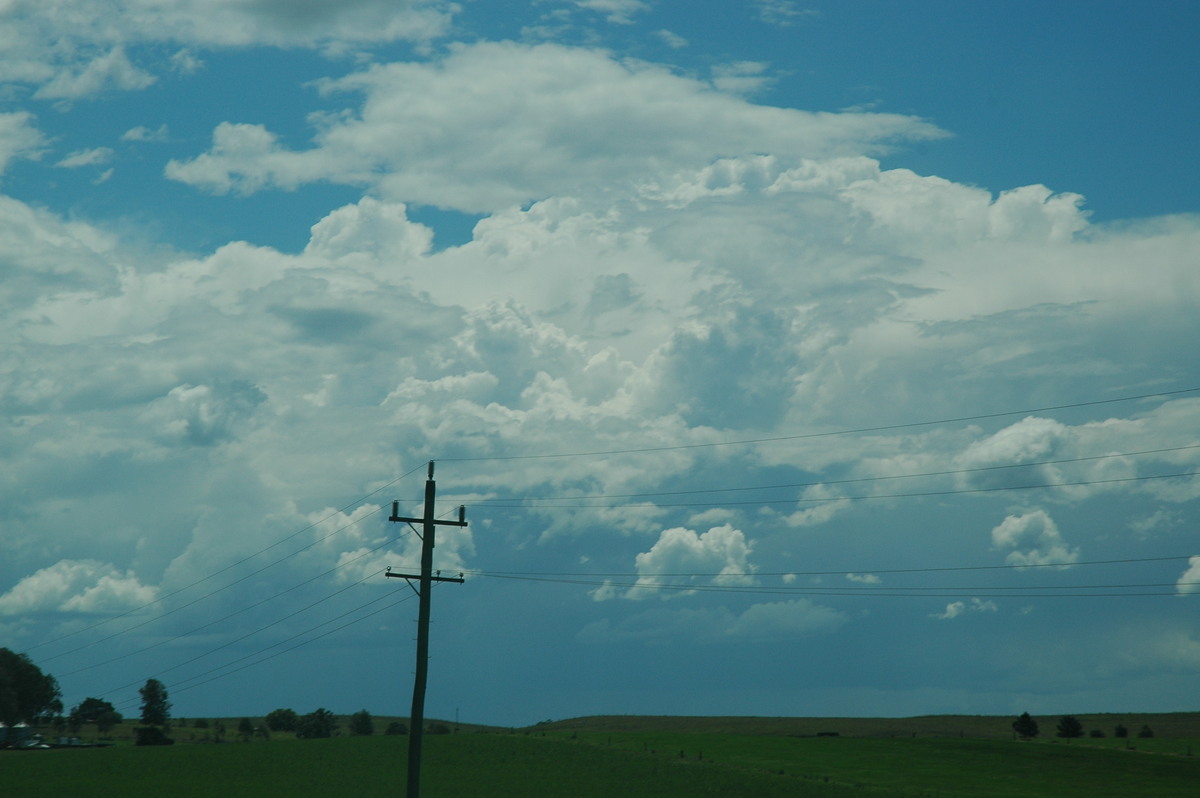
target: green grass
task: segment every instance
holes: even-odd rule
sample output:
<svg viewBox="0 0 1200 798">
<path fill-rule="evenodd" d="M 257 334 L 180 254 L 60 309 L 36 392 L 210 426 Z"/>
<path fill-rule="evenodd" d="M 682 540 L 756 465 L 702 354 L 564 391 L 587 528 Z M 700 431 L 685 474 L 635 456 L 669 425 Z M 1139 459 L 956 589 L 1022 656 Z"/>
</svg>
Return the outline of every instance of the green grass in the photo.
<svg viewBox="0 0 1200 798">
<path fill-rule="evenodd" d="M 0 753 L 0 777 L 7 795 L 86 795 L 90 798 L 160 794 L 180 798 L 219 796 L 232 798 L 286 795 L 290 797 L 350 795 L 365 797 L 404 795 L 407 737 L 369 737 L 220 745 L 180 745 L 156 748 L 124 746 L 96 749 L 7 752 Z M 681 796 L 849 798 L 861 792 L 818 785 L 797 793 L 794 779 L 699 763 L 689 763 L 519 735 L 466 735 L 426 737 L 421 794 L 427 798 L 531 798 L 535 796 L 573 796 L 577 798 L 661 798 Z"/>
<path fill-rule="evenodd" d="M 976 796 L 983 798 L 1013 798 L 1151 795 L 1195 798 L 1200 780 L 1200 759 L 1090 746 L 1084 740 L 1027 742 L 962 738 L 833 738 L 738 735 L 677 732 L 555 732 L 546 736 L 585 745 L 639 752 L 669 758 L 698 758 L 735 768 L 785 774 L 801 782 L 841 785 L 873 794 Z"/>
<path fill-rule="evenodd" d="M 860 737 L 963 737 L 993 739 L 1013 739 L 1011 723 L 1016 716 L 939 715 L 896 718 L 830 717 L 826 718 L 663 716 L 592 716 L 540 723 L 535 728 L 540 731 L 671 731 L 763 735 L 814 736 L 821 732 L 838 732 L 841 736 Z M 1145 725 L 1153 729 L 1157 738 L 1200 738 L 1200 713 L 1161 713 L 1157 714 L 1077 714 L 1085 730 L 1101 729 L 1111 739 L 1117 725 L 1124 725 L 1133 736 Z M 1033 716 L 1040 727 L 1041 739 L 1053 738 L 1059 716 Z"/>
<path fill-rule="evenodd" d="M 972 798 L 1058 798 L 1145 795 L 1167 798 L 1200 795 L 1200 755 L 1195 715 L 1175 715 L 1149 721 L 1158 736 L 1148 739 L 1091 738 L 1018 742 L 1001 732 L 1010 719 L 954 717 L 903 719 L 588 718 L 540 725 L 518 733 L 464 733 L 426 736 L 422 794 L 427 798 L 542 796 L 665 798 L 692 796 L 827 798 L 926 798 L 930 796 Z M 106 748 L 0 752 L 0 792 L 6 795 L 87 795 L 93 797 L 165 794 L 175 798 L 197 796 L 390 796 L 403 795 L 408 737 L 378 735 L 303 741 L 275 735 L 270 741 L 140 748 L 125 743 Z M 1052 736 L 1055 719 L 1038 719 Z M 815 737 L 817 731 L 839 731 L 840 737 Z M 1136 731 L 1130 719 L 1141 716 L 1123 716 L 1117 720 Z M 1166 738 L 1159 730 L 1188 735 Z"/>
</svg>

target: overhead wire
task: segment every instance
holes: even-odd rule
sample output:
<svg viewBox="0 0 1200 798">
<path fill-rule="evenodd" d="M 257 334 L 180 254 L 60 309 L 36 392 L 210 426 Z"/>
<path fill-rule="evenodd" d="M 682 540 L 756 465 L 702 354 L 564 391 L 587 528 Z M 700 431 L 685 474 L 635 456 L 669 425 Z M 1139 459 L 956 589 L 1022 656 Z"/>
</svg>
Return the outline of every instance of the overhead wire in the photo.
<svg viewBox="0 0 1200 798">
<path fill-rule="evenodd" d="M 286 536 L 263 548 L 190 583 L 145 603 L 57 637 L 30 646 L 25 650 L 32 651 L 56 643 L 105 625 L 163 602 L 241 565 L 302 534 L 319 526 L 326 521 L 359 505 L 367 499 L 426 467 L 422 464 L 395 478 L 314 522 Z M 316 544 L 311 545 L 271 564 L 278 564 Z M 244 580 L 238 580 L 207 595 L 213 595 Z M 53 659 L 66 654 L 60 654 L 48 659 Z M 81 649 L 73 649 L 69 654 Z"/>
<path fill-rule="evenodd" d="M 851 574 L 907 574 L 973 571 L 1008 571 L 1045 568 L 1059 569 L 1088 566 L 1147 563 L 1185 560 L 1194 555 L 1174 555 L 1150 557 L 1105 559 L 1080 561 L 1060 560 L 1026 564 L 1007 563 L 1003 564 L 960 566 L 940 566 L 912 568 L 863 568 L 827 570 L 766 572 L 760 571 L 734 573 L 724 572 L 664 572 L 656 575 L 671 577 L 715 577 L 724 575 L 739 576 L 818 577 Z M 641 574 L 628 572 L 554 572 L 532 571 L 493 571 L 473 569 L 464 569 L 464 573 L 477 576 L 548 576 L 635 577 Z"/>
<path fill-rule="evenodd" d="M 965 598 L 969 597 L 988 598 L 1092 598 L 1170 596 L 1180 595 L 1180 588 L 1198 586 L 1200 582 L 1142 583 L 1121 583 L 1094 585 L 1030 586 L 919 586 L 915 587 L 872 585 L 850 586 L 768 586 L 741 584 L 686 583 L 636 580 L 627 581 L 558 577 L 517 576 L 484 573 L 475 575 L 511 580 L 567 584 L 598 588 L 649 591 L 700 592 L 734 594 L 806 596 L 810 595 L 885 598 Z M 1172 591 L 1135 592 L 1131 590 L 1153 587 L 1173 587 Z M 1114 592 L 1080 592 L 1103 590 Z M 646 578 L 657 578 L 657 574 Z"/>
<path fill-rule="evenodd" d="M 1092 486 L 1198 476 L 1198 471 L 1177 473 L 1067 482 L 952 489 L 946 490 L 848 496 L 800 497 L 731 501 L 683 502 L 634 502 L 621 504 L 603 503 L 588 504 L 572 502 L 568 496 L 558 500 L 546 500 L 543 504 L 533 500 L 529 503 L 481 502 L 470 505 L 497 508 L 548 508 L 571 509 L 634 507 L 646 506 L 659 508 L 767 505 L 863 501 L 883 499 L 914 498 L 1027 490 Z"/>
<path fill-rule="evenodd" d="M 322 623 L 231 661 L 183 680 L 172 687 L 172 691 L 176 693 L 183 692 L 234 674 L 263 663 L 333 634 L 376 615 L 386 610 L 410 600 L 412 595 L 403 595 L 398 599 L 380 608 L 297 644 L 288 648 L 231 670 L 226 670 L 232 666 L 258 656 L 295 640 L 395 595 L 394 591 L 374 598 Z M 132 698 L 119 706 L 129 706 L 137 700 Z M 130 685 L 126 685 L 115 690 L 127 689 Z"/>
<path fill-rule="evenodd" d="M 351 559 L 341 562 L 336 566 L 285 589 L 239 609 L 220 618 L 185 632 L 159 641 L 136 651 L 86 666 L 63 675 L 69 676 L 151 650 L 160 646 L 175 642 L 197 632 L 211 627 L 293 591 L 351 565 L 361 559 L 375 553 L 399 540 L 399 536 L 389 536 L 383 542 Z M 348 585 L 318 600 L 291 612 L 280 618 L 232 640 L 226 642 L 164 670 L 160 670 L 159 674 L 165 674 L 194 663 L 223 649 L 254 636 L 291 619 L 381 574 L 383 570 L 379 569 Z M 95 642 L 102 642 L 155 621 L 200 602 L 224 590 L 248 579 L 322 542 L 352 526 L 356 525 L 382 512 L 382 507 L 362 517 L 340 527 L 327 535 L 314 541 L 306 546 L 208 594 L 164 613 L 158 615 L 144 623 L 133 626 Z M 345 613 L 301 632 L 256 653 L 260 653 L 321 628 L 381 599 L 376 598 Z M 324 521 L 360 503 L 362 499 L 330 514 L 323 519 L 311 525 L 301 532 L 314 528 Z M 423 464 L 369 494 L 365 498 L 376 493 L 423 468 Z M 200 674 L 204 675 L 227 668 L 247 658 L 243 657 Z M 319 639 L 363 619 L 356 620 L 321 635 L 312 640 Z M 114 692 L 134 686 L 138 682 L 134 682 L 109 691 Z M 57 656 L 76 652 L 88 646 L 83 646 Z M 313 641 L 306 641 L 287 650 L 293 649 Z M 273 658 L 287 651 L 267 657 L 263 661 Z M 206 681 L 211 681 L 229 674 L 222 674 Z M 243 558 L 238 564 L 248 561 L 252 556 Z M 249 665 L 233 670 L 230 674 L 240 671 Z M 405 598 L 390 605 L 395 606 L 410 597 Z M 184 684 L 197 677 L 190 677 Z M 284 540 L 295 537 L 295 533 Z"/>
<path fill-rule="evenodd" d="M 1012 416 L 1080 408 L 1200 392 L 1200 386 L 1144 394 L 1026 409 L 931 420 L 790 435 L 723 441 L 619 449 L 533 454 L 438 458 L 438 462 L 477 462 L 589 457 L 660 452 L 789 441 L 915 428 L 1000 418 Z"/>
<path fill-rule="evenodd" d="M 395 542 L 398 538 L 392 537 L 385 540 L 377 546 L 293 586 L 241 607 L 227 615 L 173 636 L 163 638 L 145 647 L 129 652 L 64 673 L 64 677 L 74 675 L 170 644 L 217 625 L 281 597 L 317 580 L 343 569 Z M 309 609 L 382 572 L 378 571 L 315 602 L 300 610 L 294 611 L 277 621 L 264 627 L 260 631 L 287 620 Z M 223 644 L 201 656 L 213 653 L 229 644 Z M 173 667 L 159 673 L 165 673 L 175 669 Z"/>
<path fill-rule="evenodd" d="M 344 525 L 307 545 L 290 553 L 197 598 L 158 614 L 146 620 L 71 649 L 43 658 L 45 662 L 53 661 L 110 640 L 155 622 L 215 596 L 267 570 L 291 559 L 366 519 L 383 511 L 381 507 L 361 518 Z M 33 650 L 99 627 L 118 619 L 151 607 L 247 562 L 289 540 L 362 503 L 362 501 L 418 471 L 425 466 L 419 466 L 342 508 L 262 549 L 185 586 L 144 604 L 83 628 L 33 646 L 27 650 Z"/>
<path fill-rule="evenodd" d="M 345 525 L 297 550 L 287 555 L 201 596 L 167 610 L 141 622 L 125 628 L 106 636 L 69 650 L 44 658 L 47 662 L 62 658 L 107 641 L 148 625 L 193 606 L 248 580 L 296 556 L 365 519 L 381 512 L 382 507 L 358 520 Z M 240 562 L 246 562 L 245 558 Z"/>
<path fill-rule="evenodd" d="M 1029 409 L 908 423 L 753 439 L 601 451 L 564 452 L 555 454 L 541 454 L 483 457 L 441 458 L 442 462 L 497 461 L 544 459 L 559 457 L 589 457 L 643 453 L 798 440 L 933 426 L 1076 408 L 1179 395 L 1200 391 L 1198 387 L 1192 388 Z M 705 493 L 713 494 L 740 491 L 765 490 L 810 487 L 816 485 L 828 485 L 910 478 L 944 476 L 1002 469 L 1023 468 L 1103 459 L 1111 457 L 1134 456 L 1200 448 L 1200 444 L 1145 451 L 1029 463 L 1011 464 L 919 474 L 898 475 L 806 483 L 703 490 L 671 491 L 643 494 L 617 494 L 592 497 L 554 497 L 550 499 L 524 499 L 519 506 L 528 508 L 530 501 L 579 501 L 583 498 L 591 499 L 638 498 L 656 496 L 678 496 Z M 187 585 L 140 606 L 56 638 L 39 643 L 30 650 L 52 644 L 153 606 L 235 568 L 317 526 L 331 518 L 356 506 L 372 496 L 419 471 L 424 463 L 319 520 L 254 553 L 240 559 Z M 370 617 L 410 598 L 406 596 L 401 600 L 284 650 L 232 670 L 226 670 L 232 666 L 278 647 L 370 606 L 382 599 L 376 598 L 323 623 L 246 656 L 188 678 L 175 690 L 183 691 L 232 674 L 282 655 Z M 855 501 L 871 499 L 945 495 L 955 493 L 977 493 L 1001 490 L 1021 490 L 1092 485 L 1194 476 L 1195 471 L 1177 474 L 1145 475 L 1137 477 L 1017 486 L 969 489 L 845 497 L 825 497 L 819 498 L 737 502 L 725 502 L 721 504 L 773 504 L 802 501 Z M 107 637 L 57 655 L 53 659 L 67 655 L 133 630 L 211 597 L 293 557 L 351 525 L 347 524 L 329 535 L 199 598 L 159 615 L 147 622 L 130 627 Z M 824 588 L 824 595 L 934 595 L 944 598 L 952 593 L 944 592 L 961 588 L 924 588 L 941 592 L 926 594 L 918 593 L 922 588 L 880 588 L 868 591 L 864 589 L 852 592 L 854 588 Z M 634 582 L 616 583 L 609 579 L 598 584 L 616 588 L 628 588 L 696 591 L 722 589 L 746 592 L 751 589 L 744 586 L 699 585 L 693 584 L 667 585 L 647 585 Z M 313 604 L 263 627 L 172 667 L 168 670 L 175 670 L 258 634 L 311 608 Z M 596 583 L 577 578 L 572 579 L 550 576 L 519 575 L 515 573 L 476 571 L 464 570 L 469 574 L 505 579 L 522 579 L 532 581 L 569 581 L 575 584 L 591 585 Z M 1146 583 L 1142 584 L 1079 586 L 1079 590 L 1136 589 L 1151 587 L 1166 587 L 1169 583 Z M 175 640 L 213 626 L 270 599 L 265 599 L 256 604 L 173 638 Z M 758 588 L 749 592 L 781 592 L 796 593 L 810 588 L 790 587 L 786 588 Z M 501 499 L 482 499 L 472 502 L 470 506 L 504 507 Z M 711 506 L 713 503 L 664 503 L 655 505 L 665 507 Z M 549 507 L 562 506 L 570 508 L 594 506 L 608 507 L 612 504 L 596 505 L 570 504 L 562 505 L 538 504 L 537 507 Z M 332 569 L 283 591 L 289 592 L 331 573 Z M 1139 594 L 1124 592 L 1115 595 L 1175 595 L 1166 593 L 1153 593 Z M 1110 562 L 1139 562 L 1154 559 L 1177 559 L 1173 558 L 1145 558 L 1140 560 L 1127 560 Z M 939 570 L 935 569 L 889 569 L 896 573 L 906 570 Z M 1025 590 L 1042 589 L 1061 590 L 1065 588 L 1025 588 Z M 984 588 L 1002 590 L 1019 590 L 1022 588 Z M 132 653 L 143 653 L 158 644 Z M 1100 596 L 1106 594 L 1088 593 L 1079 595 Z M 1059 596 L 1070 595 L 1058 592 L 1049 595 Z M 980 566 L 975 568 L 990 568 L 1006 566 Z M 1027 596 L 1037 595 L 1026 592 L 1018 595 Z M 377 511 L 354 523 L 377 514 Z M 194 681 L 212 675 L 208 680 Z M 953 570 L 970 570 L 973 568 L 959 568 Z M 887 569 L 874 573 L 887 573 Z"/>
<path fill-rule="evenodd" d="M 1097 455 L 1068 458 L 935 471 L 829 480 L 761 485 L 615 494 L 503 497 L 476 500 L 469 506 L 507 506 L 519 502 L 574 501 L 627 498 L 643 498 L 666 496 L 700 495 L 832 486 L 940 476 L 954 476 L 1003 470 L 1026 469 L 1045 466 L 1113 459 L 1200 449 L 1199 443 L 1179 446 L 1129 452 L 1115 452 Z M 841 497 L 823 497 L 817 501 L 838 501 Z"/>
<path fill-rule="evenodd" d="M 733 572 L 662 572 L 656 573 L 600 572 L 495 571 L 467 569 L 463 572 L 470 576 L 515 581 L 563 584 L 609 589 L 659 591 L 874 597 L 881 598 L 906 597 L 942 598 L 949 597 L 1011 598 L 1056 597 L 1173 596 L 1200 591 L 1200 582 L 1190 580 L 1169 582 L 1119 582 L 1053 585 L 936 585 L 899 586 L 870 583 L 846 586 L 749 584 L 745 581 L 730 584 L 700 583 L 685 580 L 760 580 L 770 578 L 793 580 L 805 577 L 812 579 L 839 576 L 904 576 L 989 571 L 1015 571 L 1187 561 L 1192 555 L 1071 561 L 1065 560 L 1026 564 L 1010 563 L 997 565 L 943 566 L 915 568 L 867 568 L 774 572 L 753 571 Z M 1168 591 L 1131 592 L 1148 588 L 1174 588 Z"/>
<path fill-rule="evenodd" d="M 161 675 L 170 673 L 193 664 L 224 649 L 264 632 L 294 618 L 379 575 L 383 570 L 378 570 L 358 580 L 343 587 L 324 597 L 271 622 L 261 626 L 236 638 L 230 639 L 220 645 L 188 658 L 170 667 L 156 671 Z M 114 692 L 128 688 L 137 684 L 137 681 L 121 686 L 109 692 Z M 325 624 L 320 624 L 297 634 L 302 635 Z"/>
</svg>

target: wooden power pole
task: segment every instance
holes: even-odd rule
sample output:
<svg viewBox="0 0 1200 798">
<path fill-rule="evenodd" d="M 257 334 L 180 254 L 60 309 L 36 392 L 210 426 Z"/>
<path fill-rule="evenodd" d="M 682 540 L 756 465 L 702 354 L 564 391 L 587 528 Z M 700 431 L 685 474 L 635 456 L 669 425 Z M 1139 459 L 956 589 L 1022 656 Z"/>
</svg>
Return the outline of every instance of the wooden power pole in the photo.
<svg viewBox="0 0 1200 798">
<path fill-rule="evenodd" d="M 435 574 L 432 565 L 433 550 L 435 546 L 435 530 L 438 525 L 466 527 L 465 508 L 460 506 L 457 521 L 435 520 L 434 515 L 436 488 L 434 480 L 434 462 L 428 464 L 428 475 L 425 487 L 424 518 L 408 518 L 398 516 L 399 502 L 394 500 L 389 522 L 422 523 L 422 549 L 420 573 L 415 575 L 387 572 L 385 576 L 407 579 L 410 586 L 417 581 L 416 591 L 419 599 L 416 664 L 410 721 L 407 784 L 407 798 L 419 798 L 424 718 L 424 706 L 428 669 L 428 660 L 431 586 L 435 582 L 464 582 L 463 578 L 441 577 L 440 571 Z"/>
</svg>

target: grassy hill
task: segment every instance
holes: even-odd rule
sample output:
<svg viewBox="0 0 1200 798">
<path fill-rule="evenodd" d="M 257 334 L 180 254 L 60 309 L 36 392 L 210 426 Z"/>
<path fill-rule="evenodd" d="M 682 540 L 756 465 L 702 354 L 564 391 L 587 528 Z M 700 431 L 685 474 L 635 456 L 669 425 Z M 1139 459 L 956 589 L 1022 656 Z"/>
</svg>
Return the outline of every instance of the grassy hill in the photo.
<svg viewBox="0 0 1200 798">
<path fill-rule="evenodd" d="M 592 716 L 540 723 L 530 729 L 540 731 L 597 732 L 676 732 L 753 735 L 813 736 L 835 733 L 839 736 L 881 738 L 908 737 L 957 737 L 991 739 L 1011 739 L 1013 716 L 937 715 L 902 718 L 835 718 L 642 716 Z M 1138 713 L 1084 714 L 1076 715 L 1083 725 L 1086 735 L 1093 730 L 1102 731 L 1106 737 L 1113 737 L 1116 726 L 1123 725 L 1134 739 L 1143 726 L 1149 727 L 1157 738 L 1200 738 L 1200 712 L 1180 713 Z M 1039 725 L 1041 738 L 1052 738 L 1060 716 L 1033 716 Z"/>
<path fill-rule="evenodd" d="M 1195 798 L 1200 780 L 1200 758 L 1108 749 L 1074 743 L 926 737 L 802 737 L 711 732 L 589 732 L 546 730 L 436 735 L 426 737 L 422 793 L 426 798 L 571 796 L 575 798 L 668 798 L 713 795 L 752 798 L 923 798 L 1103 798 L 1107 796 L 1152 795 L 1158 798 Z M 228 798 L 286 795 L 298 798 L 336 795 L 393 796 L 404 792 L 406 737 L 378 736 L 310 740 L 276 739 L 255 742 L 142 748 L 127 746 L 0 753 L 5 795 L 87 795 L 93 798 L 163 794 L 179 798 L 219 795 Z"/>
<path fill-rule="evenodd" d="M 1200 780 L 1200 731 L 1200 713 L 1081 715 L 1085 729 L 1102 728 L 1108 736 L 1067 741 L 1053 738 L 1057 717 L 1038 717 L 1043 736 L 1031 743 L 1012 740 L 1010 717 L 934 716 L 901 719 L 601 716 L 542 723 L 525 729 L 502 730 L 460 726 L 460 732 L 426 736 L 422 793 L 429 798 L 540 796 L 667 798 L 704 795 L 809 798 L 926 798 L 1059 798 L 1148 795 L 1158 798 L 1195 798 Z M 171 730 L 179 745 L 144 749 L 118 741 L 113 747 L 0 752 L 4 794 L 116 796 L 167 794 L 174 796 L 262 796 L 396 795 L 403 793 L 407 737 L 378 734 L 392 718 L 376 718 L 376 735 L 301 741 L 285 733 L 234 743 L 239 718 L 207 719 L 208 732 L 221 723 L 227 730 L 225 744 L 186 744 L 196 725 L 192 720 Z M 1120 722 L 1135 733 L 1144 724 L 1155 730 L 1155 738 L 1114 739 L 1110 729 Z"/>
</svg>

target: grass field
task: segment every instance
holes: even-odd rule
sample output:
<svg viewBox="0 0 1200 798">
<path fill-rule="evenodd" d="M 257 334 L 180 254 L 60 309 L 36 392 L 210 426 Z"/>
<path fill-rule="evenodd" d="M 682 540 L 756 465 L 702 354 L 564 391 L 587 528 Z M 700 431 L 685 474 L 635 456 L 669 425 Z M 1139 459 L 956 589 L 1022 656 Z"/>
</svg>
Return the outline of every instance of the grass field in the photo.
<svg viewBox="0 0 1200 798">
<path fill-rule="evenodd" d="M 964 738 L 912 737 L 878 738 L 829 738 L 657 732 L 549 732 L 547 736 L 586 745 L 689 760 L 694 759 L 757 771 L 782 773 L 806 784 L 817 783 L 852 787 L 866 794 L 1011 797 L 1015 798 L 1085 796 L 1200 796 L 1200 760 L 1173 754 L 1154 754 L 1115 747 L 1094 747 L 1083 740 L 1024 742 Z M 1159 741 L 1163 748 L 1175 748 L 1180 741 Z"/>
<path fill-rule="evenodd" d="M 164 795 L 180 798 L 220 796 L 226 798 L 363 796 L 397 796 L 405 793 L 406 737 L 366 737 L 303 741 L 285 740 L 260 743 L 139 748 L 128 746 L 90 749 L 0 753 L 0 780 L 5 795 L 84 795 L 94 798 Z M 831 787 L 796 793 L 792 778 L 697 763 L 684 765 L 668 759 L 520 735 L 462 734 L 426 738 L 421 793 L 428 798 L 532 798 L 536 796 L 573 796 L 577 798 L 667 798 L 671 796 L 779 797 L 796 795 L 830 798 L 846 798 L 864 793 Z"/>
<path fill-rule="evenodd" d="M 1157 730 L 1155 739 L 1082 738 L 1069 742 L 1053 739 L 1054 719 L 1039 719 L 1047 739 L 1021 743 L 999 734 L 970 736 L 966 718 L 924 718 L 893 720 L 841 719 L 647 718 L 581 718 L 508 733 L 467 733 L 426 736 L 422 794 L 428 798 L 542 796 L 669 798 L 676 796 L 863 798 L 954 796 L 966 798 L 1116 796 L 1194 797 L 1200 793 L 1200 758 L 1185 755 L 1189 746 L 1200 747 L 1193 716 L 1153 716 L 1132 726 L 1133 715 L 1118 720 L 1134 731 L 1145 721 Z M 275 738 L 269 741 L 142 748 L 130 746 L 0 753 L 0 791 L 7 795 L 86 795 L 94 797 L 164 794 L 178 796 L 394 796 L 404 794 L 407 736 L 374 736 L 311 740 Z M 980 730 L 1011 723 L 1011 719 L 975 719 Z M 1196 735 L 1167 737 L 1161 728 Z M 839 737 L 815 737 L 819 731 L 838 731 Z"/>
</svg>

